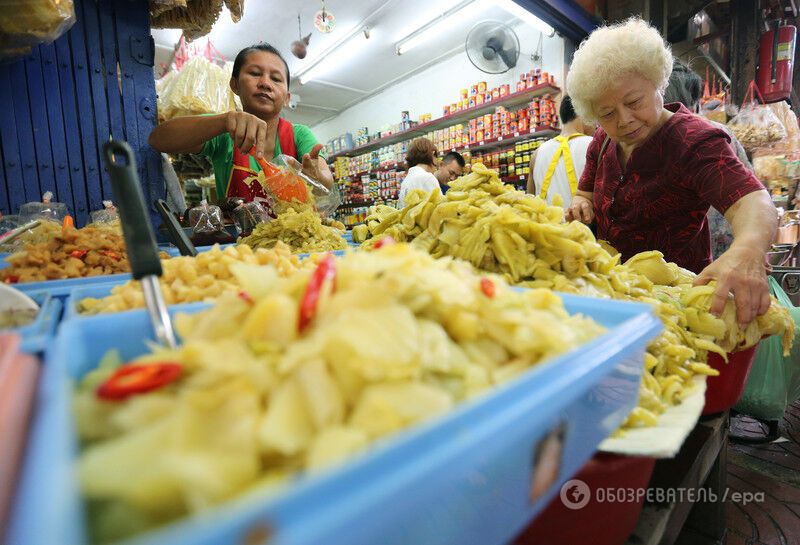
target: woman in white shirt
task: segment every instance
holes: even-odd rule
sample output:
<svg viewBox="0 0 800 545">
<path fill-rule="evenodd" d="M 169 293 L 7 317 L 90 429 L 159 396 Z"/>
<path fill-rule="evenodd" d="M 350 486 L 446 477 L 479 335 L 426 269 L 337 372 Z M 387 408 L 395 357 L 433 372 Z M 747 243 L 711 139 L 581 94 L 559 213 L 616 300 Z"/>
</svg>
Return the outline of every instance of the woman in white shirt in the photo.
<svg viewBox="0 0 800 545">
<path fill-rule="evenodd" d="M 403 208 L 405 204 L 405 199 L 408 192 L 414 189 L 421 189 L 427 192 L 434 191 L 441 192 L 438 181 L 434 174 L 436 169 L 435 164 L 437 150 L 432 141 L 426 138 L 418 138 L 411 142 L 407 150 L 406 161 L 409 168 L 408 172 L 401 184 L 399 195 L 399 207 Z"/>
</svg>

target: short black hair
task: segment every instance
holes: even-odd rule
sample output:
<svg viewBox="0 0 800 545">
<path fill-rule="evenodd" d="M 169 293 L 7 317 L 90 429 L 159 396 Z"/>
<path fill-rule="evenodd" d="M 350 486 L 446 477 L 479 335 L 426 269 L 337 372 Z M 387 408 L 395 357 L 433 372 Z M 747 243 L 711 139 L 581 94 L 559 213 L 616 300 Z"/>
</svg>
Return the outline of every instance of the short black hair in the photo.
<svg viewBox="0 0 800 545">
<path fill-rule="evenodd" d="M 453 151 L 449 151 L 443 158 L 441 163 L 445 164 L 455 160 L 461 168 L 464 168 L 466 163 L 463 157 L 460 153 Z"/>
<path fill-rule="evenodd" d="M 288 65 L 285 59 L 277 49 L 273 46 L 271 44 L 262 42 L 262 43 L 251 45 L 241 50 L 237 55 L 234 61 L 232 71 L 232 77 L 238 79 L 242 66 L 244 63 L 248 54 L 255 51 L 260 51 L 273 54 L 280 58 L 284 65 L 286 70 L 287 88 L 290 86 L 290 73 Z"/>
<path fill-rule="evenodd" d="M 679 102 L 691 110 L 694 110 L 702 95 L 703 82 L 699 75 L 694 72 L 689 66 L 678 59 L 674 59 L 673 69 L 669 79 L 669 82 L 664 94 L 664 102 L 667 103 Z"/>
<path fill-rule="evenodd" d="M 574 109 L 571 98 L 567 95 L 563 96 L 559 109 L 559 114 L 560 120 L 562 124 L 568 123 L 572 121 L 578 117 Z"/>
</svg>

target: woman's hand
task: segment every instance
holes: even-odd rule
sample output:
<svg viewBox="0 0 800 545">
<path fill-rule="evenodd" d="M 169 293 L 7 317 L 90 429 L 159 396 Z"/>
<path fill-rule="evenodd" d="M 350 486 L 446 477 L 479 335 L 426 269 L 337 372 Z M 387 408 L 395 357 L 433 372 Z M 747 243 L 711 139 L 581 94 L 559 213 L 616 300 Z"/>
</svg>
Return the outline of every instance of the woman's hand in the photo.
<svg viewBox="0 0 800 545">
<path fill-rule="evenodd" d="M 264 157 L 267 140 L 267 123 L 254 115 L 244 112 L 228 112 L 226 119 L 226 130 L 230 135 L 234 144 L 241 152 L 245 154 L 249 153 L 252 148 L 255 147 L 257 157 Z"/>
<path fill-rule="evenodd" d="M 588 225 L 594 218 L 593 204 L 591 200 L 576 194 L 573 198 L 572 204 L 565 212 L 565 217 L 566 221 L 578 220 Z"/>
<path fill-rule="evenodd" d="M 767 280 L 764 254 L 758 248 L 738 246 L 734 245 L 700 273 L 695 280 L 694 285 L 706 285 L 713 279 L 717 279 L 717 288 L 712 299 L 711 312 L 718 316 L 723 311 L 729 292 L 733 293 L 737 311 L 737 321 L 742 329 L 758 316 L 768 311 L 771 302 Z"/>
<path fill-rule="evenodd" d="M 319 153 L 323 148 L 323 144 L 317 144 L 312 148 L 310 152 L 303 155 L 302 160 L 302 172 L 313 179 L 320 182 L 329 188 L 333 185 L 333 180 L 331 172 L 323 158 L 319 158 Z"/>
</svg>

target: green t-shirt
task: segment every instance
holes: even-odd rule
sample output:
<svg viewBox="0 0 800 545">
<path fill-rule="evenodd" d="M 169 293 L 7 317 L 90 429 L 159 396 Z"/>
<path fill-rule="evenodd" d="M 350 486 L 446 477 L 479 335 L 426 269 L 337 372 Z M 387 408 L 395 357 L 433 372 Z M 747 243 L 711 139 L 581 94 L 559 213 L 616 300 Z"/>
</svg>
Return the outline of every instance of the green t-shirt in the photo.
<svg viewBox="0 0 800 545">
<path fill-rule="evenodd" d="M 225 196 L 233 165 L 233 142 L 231 137 L 227 132 L 219 135 L 206 142 L 203 147 L 201 154 L 209 159 L 213 165 L 218 199 L 222 200 Z M 293 124 L 295 149 L 296 148 L 299 160 L 318 143 L 316 138 L 307 126 L 299 124 Z M 250 169 L 258 173 L 261 169 L 254 157 L 249 156 Z M 279 140 L 276 132 L 275 149 L 275 157 L 282 153 Z"/>
</svg>

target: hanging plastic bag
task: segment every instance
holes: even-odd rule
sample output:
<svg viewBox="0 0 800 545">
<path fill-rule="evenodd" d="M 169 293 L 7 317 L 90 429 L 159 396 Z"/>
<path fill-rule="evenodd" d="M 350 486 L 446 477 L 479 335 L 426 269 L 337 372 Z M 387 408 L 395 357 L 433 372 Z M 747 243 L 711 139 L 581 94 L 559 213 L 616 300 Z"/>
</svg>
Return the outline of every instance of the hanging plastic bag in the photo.
<svg viewBox="0 0 800 545">
<path fill-rule="evenodd" d="M 790 355 L 784 358 L 780 336 L 772 336 L 761 341 L 758 346 L 750 374 L 743 395 L 735 409 L 740 412 L 762 420 L 781 420 L 787 406 L 800 398 L 800 308 L 794 307 L 790 299 L 773 277 L 769 277 L 770 290 L 780 304 L 789 309 L 795 324 L 795 341 Z"/>
<path fill-rule="evenodd" d="M 769 106 L 759 103 L 756 99 L 756 94 L 763 104 L 763 99 L 754 81 L 751 81 L 740 111 L 728 124 L 728 126 L 747 151 L 753 151 L 758 148 L 786 138 L 786 130 L 781 122 Z"/>
<path fill-rule="evenodd" d="M 230 89 L 230 74 L 226 69 L 221 67 L 202 56 L 197 56 L 185 63 L 177 74 L 162 84 L 162 90 L 158 96 L 159 119 L 163 121 L 177 116 L 222 113 L 236 110 L 236 104 L 233 93 Z"/>
<path fill-rule="evenodd" d="M 71 27 L 75 22 L 75 13 L 72 0 L 11 0 L 3 3 L 3 15 L 0 19 L 0 60 L 8 60 L 30 54 L 31 48 L 40 44 L 53 42 Z"/>
<path fill-rule="evenodd" d="M 67 204 L 55 202 L 51 202 L 53 196 L 52 192 L 47 191 L 43 194 L 41 202 L 31 202 L 21 205 L 19 212 L 19 219 L 21 226 L 35 220 L 48 220 L 62 223 L 64 219 L 68 214 Z"/>
<path fill-rule="evenodd" d="M 727 122 L 726 107 L 727 94 L 722 87 L 722 81 L 718 91 L 716 78 L 714 78 L 711 88 L 709 88 L 709 71 L 707 67 L 706 72 L 706 79 L 704 87 L 703 95 L 700 100 L 700 114 L 710 120 L 723 124 Z"/>
<path fill-rule="evenodd" d="M 216 244 L 225 244 L 234 242 L 233 236 L 225 230 L 223 220 L 222 212 L 219 206 L 209 205 L 207 201 L 203 200 L 199 206 L 189 210 L 189 224 L 192 229 L 191 241 L 197 246 L 206 246 Z"/>
</svg>

